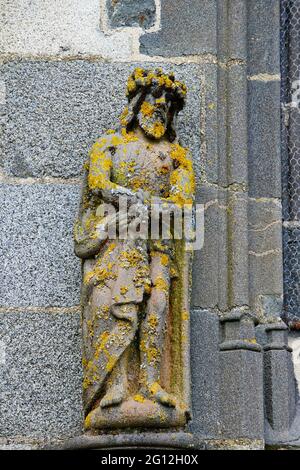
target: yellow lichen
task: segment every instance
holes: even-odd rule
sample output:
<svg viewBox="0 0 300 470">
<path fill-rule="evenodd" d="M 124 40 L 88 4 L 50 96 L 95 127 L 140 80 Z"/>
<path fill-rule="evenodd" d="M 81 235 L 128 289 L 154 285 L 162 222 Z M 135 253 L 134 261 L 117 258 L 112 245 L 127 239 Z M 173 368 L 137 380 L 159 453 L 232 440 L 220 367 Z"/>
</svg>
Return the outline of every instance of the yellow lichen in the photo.
<svg viewBox="0 0 300 470">
<path fill-rule="evenodd" d="M 183 321 L 185 321 L 189 319 L 189 314 L 187 310 L 183 310 L 181 314 L 181 317 Z"/>
<path fill-rule="evenodd" d="M 160 121 L 156 121 L 147 128 L 149 129 L 147 129 L 150 134 L 157 139 L 162 138 L 165 133 L 166 129 L 164 125 Z"/>
<path fill-rule="evenodd" d="M 144 398 L 141 394 L 137 394 L 133 397 L 134 401 L 141 403 L 143 403 L 145 400 L 145 396 Z"/>
<path fill-rule="evenodd" d="M 128 292 L 128 288 L 127 286 L 124 286 L 120 287 L 120 292 L 123 296 L 124 295 Z"/>
<path fill-rule="evenodd" d="M 153 114 L 155 109 L 153 105 L 146 101 L 145 100 L 142 104 L 140 109 L 142 114 L 145 116 L 151 117 Z"/>
<path fill-rule="evenodd" d="M 192 164 L 191 159 L 187 157 L 188 153 L 188 150 L 176 143 L 171 145 L 171 150 L 170 155 L 173 160 L 179 164 L 181 168 L 184 168 L 189 171 L 192 171 Z"/>
<path fill-rule="evenodd" d="M 166 292 L 167 294 L 169 290 L 169 286 L 167 282 L 167 281 L 160 276 L 158 276 L 154 281 L 153 283 L 155 288 L 158 288 L 156 289 Z"/>
</svg>

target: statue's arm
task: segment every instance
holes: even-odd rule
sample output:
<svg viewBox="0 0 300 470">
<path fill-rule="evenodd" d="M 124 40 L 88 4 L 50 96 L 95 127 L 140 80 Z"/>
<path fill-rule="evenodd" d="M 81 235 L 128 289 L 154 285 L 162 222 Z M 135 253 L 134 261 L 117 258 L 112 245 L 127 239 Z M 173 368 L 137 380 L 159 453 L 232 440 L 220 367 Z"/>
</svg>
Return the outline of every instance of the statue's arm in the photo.
<svg viewBox="0 0 300 470">
<path fill-rule="evenodd" d="M 132 200 L 136 198 L 134 192 L 111 181 L 111 171 L 113 164 L 108 149 L 100 146 L 97 141 L 93 146 L 90 154 L 88 184 L 89 189 L 96 194 L 100 194 L 104 202 L 111 203 L 118 206 L 119 198 L 121 196 L 125 196 Z"/>
<path fill-rule="evenodd" d="M 112 163 L 108 153 L 102 150 L 98 142 L 96 142 L 91 149 L 90 156 L 88 163 L 88 170 L 85 183 L 84 188 L 79 216 L 74 227 L 74 240 L 75 244 L 74 249 L 76 256 L 85 259 L 93 257 L 97 254 L 107 239 L 106 233 L 103 226 L 101 228 L 101 219 L 97 215 L 97 208 L 92 200 L 94 196 L 99 196 L 102 188 L 111 188 L 113 185 L 110 180 L 111 167 Z"/>
<path fill-rule="evenodd" d="M 94 257 L 99 251 L 105 242 L 106 240 L 106 236 L 101 237 L 95 230 L 91 232 L 87 232 L 84 228 L 81 220 L 79 220 L 75 223 L 74 232 L 74 249 L 75 253 L 79 258 L 86 259 Z"/>
</svg>

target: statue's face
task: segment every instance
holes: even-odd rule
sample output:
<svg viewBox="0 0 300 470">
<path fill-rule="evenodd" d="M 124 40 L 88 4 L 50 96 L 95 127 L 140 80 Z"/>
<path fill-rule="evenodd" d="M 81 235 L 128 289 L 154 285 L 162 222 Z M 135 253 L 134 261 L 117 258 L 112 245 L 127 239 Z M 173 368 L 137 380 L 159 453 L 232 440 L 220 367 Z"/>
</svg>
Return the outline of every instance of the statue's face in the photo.
<svg viewBox="0 0 300 470">
<path fill-rule="evenodd" d="M 158 140 L 162 138 L 165 134 L 167 129 L 168 119 L 171 102 L 167 97 L 165 90 L 159 90 L 157 91 L 146 94 L 144 101 L 141 106 L 140 110 L 137 117 L 139 124 L 142 129 L 148 137 Z"/>
</svg>

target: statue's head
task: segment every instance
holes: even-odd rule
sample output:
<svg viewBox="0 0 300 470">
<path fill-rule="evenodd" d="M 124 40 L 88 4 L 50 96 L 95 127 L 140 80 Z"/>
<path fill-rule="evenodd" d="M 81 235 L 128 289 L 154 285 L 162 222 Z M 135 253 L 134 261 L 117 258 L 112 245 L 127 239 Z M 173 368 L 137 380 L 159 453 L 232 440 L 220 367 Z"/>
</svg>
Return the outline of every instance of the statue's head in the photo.
<svg viewBox="0 0 300 470">
<path fill-rule="evenodd" d="M 140 68 L 136 68 L 129 78 L 127 86 L 127 95 L 129 104 L 123 113 L 121 118 L 122 124 L 128 131 L 139 125 L 148 137 L 159 140 L 166 135 L 172 143 L 176 138 L 176 118 L 179 111 L 184 107 L 186 94 L 186 86 L 182 83 L 175 80 L 174 74 L 163 74 L 162 69 L 150 70 L 144 70 Z"/>
</svg>

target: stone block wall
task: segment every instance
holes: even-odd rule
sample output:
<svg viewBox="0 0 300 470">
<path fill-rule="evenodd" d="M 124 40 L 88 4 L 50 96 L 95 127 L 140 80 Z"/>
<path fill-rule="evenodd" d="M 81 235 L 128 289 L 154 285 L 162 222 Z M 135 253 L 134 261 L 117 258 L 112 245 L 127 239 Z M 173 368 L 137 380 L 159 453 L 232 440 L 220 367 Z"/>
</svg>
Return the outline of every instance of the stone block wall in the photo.
<svg viewBox="0 0 300 470">
<path fill-rule="evenodd" d="M 280 123 L 279 0 L 56 0 L 1 0 L 0 28 L 2 32 L 0 40 L 1 196 L 1 212 L 0 377 L 0 443 L 7 448 L 11 446 L 35 448 L 49 441 L 54 443 L 82 433 L 81 396 L 80 290 L 80 263 L 73 253 L 72 226 L 79 202 L 81 168 L 91 144 L 106 129 L 115 127 L 125 102 L 125 82 L 130 71 L 137 65 L 173 70 L 188 85 L 188 104 L 179 121 L 181 141 L 192 149 L 197 179 L 197 201 L 205 205 L 205 247 L 194 255 L 192 310 L 192 346 L 191 354 L 193 418 L 189 429 L 204 439 L 240 439 L 242 443 L 262 447 L 264 442 L 262 396 L 250 396 L 248 406 L 259 411 L 239 426 L 231 413 L 244 395 L 252 366 L 257 376 L 251 386 L 262 388 L 263 373 L 257 352 L 234 355 L 237 365 L 253 356 L 253 362 L 244 378 L 234 376 L 244 390 L 227 409 L 224 393 L 230 376 L 224 377 L 222 365 L 231 351 L 220 352 L 221 331 L 219 319 L 237 312 L 260 318 L 278 318 L 281 312 L 282 282 Z M 232 429 L 221 424 L 234 420 Z"/>
</svg>

